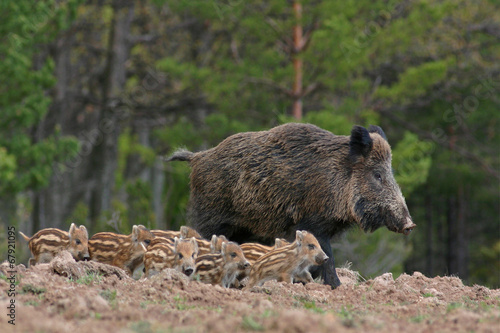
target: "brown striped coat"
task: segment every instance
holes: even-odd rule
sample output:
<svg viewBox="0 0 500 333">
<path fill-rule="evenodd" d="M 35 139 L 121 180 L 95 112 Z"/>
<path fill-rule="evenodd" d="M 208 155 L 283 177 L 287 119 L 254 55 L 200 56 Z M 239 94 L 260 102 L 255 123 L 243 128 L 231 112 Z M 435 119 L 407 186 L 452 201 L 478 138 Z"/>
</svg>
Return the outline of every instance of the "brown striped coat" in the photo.
<svg viewBox="0 0 500 333">
<path fill-rule="evenodd" d="M 89 258 L 88 242 L 88 234 L 86 228 L 82 225 L 77 228 L 75 224 L 72 223 L 68 232 L 54 228 L 49 228 L 43 229 L 34 234 L 31 238 L 20 232 L 20 234 L 28 243 L 32 256 L 29 261 L 29 267 L 38 263 L 49 263 L 57 254 L 63 250 L 68 250 L 72 255 L 75 260 L 85 260 Z"/>
<path fill-rule="evenodd" d="M 175 237 L 187 239 L 192 237 L 199 238 L 201 239 L 202 237 L 196 230 L 187 226 L 181 226 L 179 231 L 167 230 L 151 230 L 151 233 L 155 235 L 155 237 L 172 238 L 172 239 Z"/>
<path fill-rule="evenodd" d="M 283 247 L 275 249 L 259 258 L 252 266 L 246 288 L 250 288 L 256 285 L 262 285 L 265 281 L 272 280 L 284 281 L 292 284 L 294 277 L 298 277 L 302 280 L 305 279 L 307 283 L 313 281 L 311 274 L 308 272 L 308 268 L 313 265 L 322 265 L 328 258 L 321 248 L 317 240 L 312 233 L 305 231 L 296 231 L 296 240 L 292 243 Z"/>
<path fill-rule="evenodd" d="M 221 253 L 209 254 L 197 257 L 195 264 L 195 270 L 192 275 L 192 278 L 208 284 L 219 285 L 228 288 L 235 283 L 237 276 L 251 265 L 246 259 L 240 247 L 235 242 L 223 242 L 221 248 Z"/>
<path fill-rule="evenodd" d="M 102 232 L 94 234 L 89 240 L 89 250 L 91 260 L 97 261 L 102 263 L 109 264 L 124 269 L 130 276 L 137 267 L 143 263 L 143 258 L 148 246 L 155 236 L 145 227 L 141 225 L 134 225 L 130 235 L 125 235 L 108 232 Z"/>
<path fill-rule="evenodd" d="M 157 239 L 153 240 L 144 256 L 145 276 L 149 278 L 167 268 L 171 268 L 190 276 L 194 270 L 195 264 L 195 260 L 198 255 L 198 245 L 194 237 L 187 239 L 180 239 L 175 237 L 171 243 L 170 240 L 163 240 Z"/>
<path fill-rule="evenodd" d="M 244 254 L 246 259 L 252 264 L 265 254 L 276 248 L 282 247 L 283 246 L 291 244 L 284 239 L 280 238 L 276 238 L 274 246 L 268 246 L 258 243 L 244 243 L 240 245 L 241 248 Z"/>
</svg>

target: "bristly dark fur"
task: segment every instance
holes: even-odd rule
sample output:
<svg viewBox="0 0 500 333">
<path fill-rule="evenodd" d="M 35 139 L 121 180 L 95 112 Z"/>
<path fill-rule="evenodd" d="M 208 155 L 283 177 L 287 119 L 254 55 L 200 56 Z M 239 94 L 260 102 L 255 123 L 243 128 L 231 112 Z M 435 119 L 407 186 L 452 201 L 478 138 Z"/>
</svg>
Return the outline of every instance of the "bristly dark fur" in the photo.
<svg viewBox="0 0 500 333">
<path fill-rule="evenodd" d="M 240 133 L 227 138 L 214 148 L 196 153 L 181 151 L 173 155 L 171 159 L 189 161 L 191 168 L 191 194 L 188 215 L 194 228 L 204 237 L 221 234 L 236 242 L 258 242 L 271 245 L 276 237 L 294 240 L 295 230 L 309 230 L 315 235 L 329 259 L 322 269 L 325 283 L 334 287 L 340 284 L 335 268 L 329 239 L 356 224 L 366 231 L 372 231 L 383 225 L 398 233 L 408 229 L 412 222 L 404 199 L 392 174 L 391 165 L 391 151 L 384 132 L 379 127 L 371 126 L 368 130 L 360 126 L 354 126 L 350 136 L 335 135 L 313 125 L 292 123 L 276 127 L 268 131 Z"/>
<path fill-rule="evenodd" d="M 383 130 L 379 126 L 371 125 L 370 125 L 368 130 L 370 134 L 371 133 L 378 133 L 384 140 L 388 141 L 386 136 Z"/>
<path fill-rule="evenodd" d="M 371 150 L 372 150 L 373 142 L 370 136 L 368 131 L 363 127 L 359 126 L 354 126 L 351 132 L 351 138 L 349 144 L 350 149 L 349 154 L 354 164 L 360 155 L 366 157 Z"/>
</svg>

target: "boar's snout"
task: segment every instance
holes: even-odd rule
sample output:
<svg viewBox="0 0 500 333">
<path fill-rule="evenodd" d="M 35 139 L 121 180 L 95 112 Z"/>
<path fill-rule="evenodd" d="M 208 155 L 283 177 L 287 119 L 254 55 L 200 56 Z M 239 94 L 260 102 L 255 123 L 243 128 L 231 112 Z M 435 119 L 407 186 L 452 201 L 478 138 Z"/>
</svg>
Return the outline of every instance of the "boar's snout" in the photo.
<svg viewBox="0 0 500 333">
<path fill-rule="evenodd" d="M 416 224 L 412 224 L 412 225 L 404 229 L 403 229 L 402 233 L 405 235 L 409 235 L 416 226 Z"/>
<path fill-rule="evenodd" d="M 405 224 L 400 232 L 404 234 L 405 235 L 409 235 L 416 226 L 411 219 L 412 218 L 407 218 L 407 220 Z"/>
<path fill-rule="evenodd" d="M 190 276 L 193 272 L 193 268 L 189 267 L 190 268 L 185 269 L 184 272 L 185 275 Z"/>
</svg>

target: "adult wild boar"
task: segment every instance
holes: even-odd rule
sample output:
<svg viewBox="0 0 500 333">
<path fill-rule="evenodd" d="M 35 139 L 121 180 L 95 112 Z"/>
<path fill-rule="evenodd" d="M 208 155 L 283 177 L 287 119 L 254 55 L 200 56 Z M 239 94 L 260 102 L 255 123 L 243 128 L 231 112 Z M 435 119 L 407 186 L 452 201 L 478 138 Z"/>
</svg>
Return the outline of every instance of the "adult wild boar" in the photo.
<svg viewBox="0 0 500 333">
<path fill-rule="evenodd" d="M 368 130 L 360 126 L 353 126 L 350 136 L 336 135 L 310 124 L 288 123 L 267 131 L 239 133 L 227 138 L 214 148 L 195 153 L 184 150 L 178 151 L 166 160 L 188 161 L 192 169 L 190 177 L 191 192 L 188 215 L 195 229 L 204 237 L 221 234 L 232 240 L 240 243 L 254 241 L 270 244 L 278 237 L 293 241 L 297 229 L 313 232 L 329 259 L 319 271 L 312 272 L 315 277 L 322 271 L 324 282 L 334 287 L 340 285 L 335 269 L 330 240 L 334 236 L 356 224 L 366 231 L 372 231 L 384 225 L 393 232 L 409 234 L 415 226 L 411 218 L 403 195 L 392 174 L 391 161 L 391 150 L 383 130 L 376 126 L 370 126 Z"/>
</svg>

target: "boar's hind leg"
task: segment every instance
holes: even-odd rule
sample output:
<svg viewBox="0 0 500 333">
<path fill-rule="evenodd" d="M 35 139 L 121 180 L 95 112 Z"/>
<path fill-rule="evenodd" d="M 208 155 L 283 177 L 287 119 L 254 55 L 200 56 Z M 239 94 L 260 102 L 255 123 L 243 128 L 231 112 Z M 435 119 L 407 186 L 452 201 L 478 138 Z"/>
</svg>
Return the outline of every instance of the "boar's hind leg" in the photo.
<svg viewBox="0 0 500 333">
<path fill-rule="evenodd" d="M 334 289 L 341 284 L 339 279 L 336 273 L 334 257 L 333 258 L 332 249 L 330 243 L 330 239 L 326 238 L 320 238 L 317 238 L 322 248 L 325 253 L 329 258 L 323 265 L 319 266 L 311 267 L 311 272 L 313 277 L 315 278 L 321 274 L 323 278 L 325 284 L 330 285 Z"/>
</svg>

